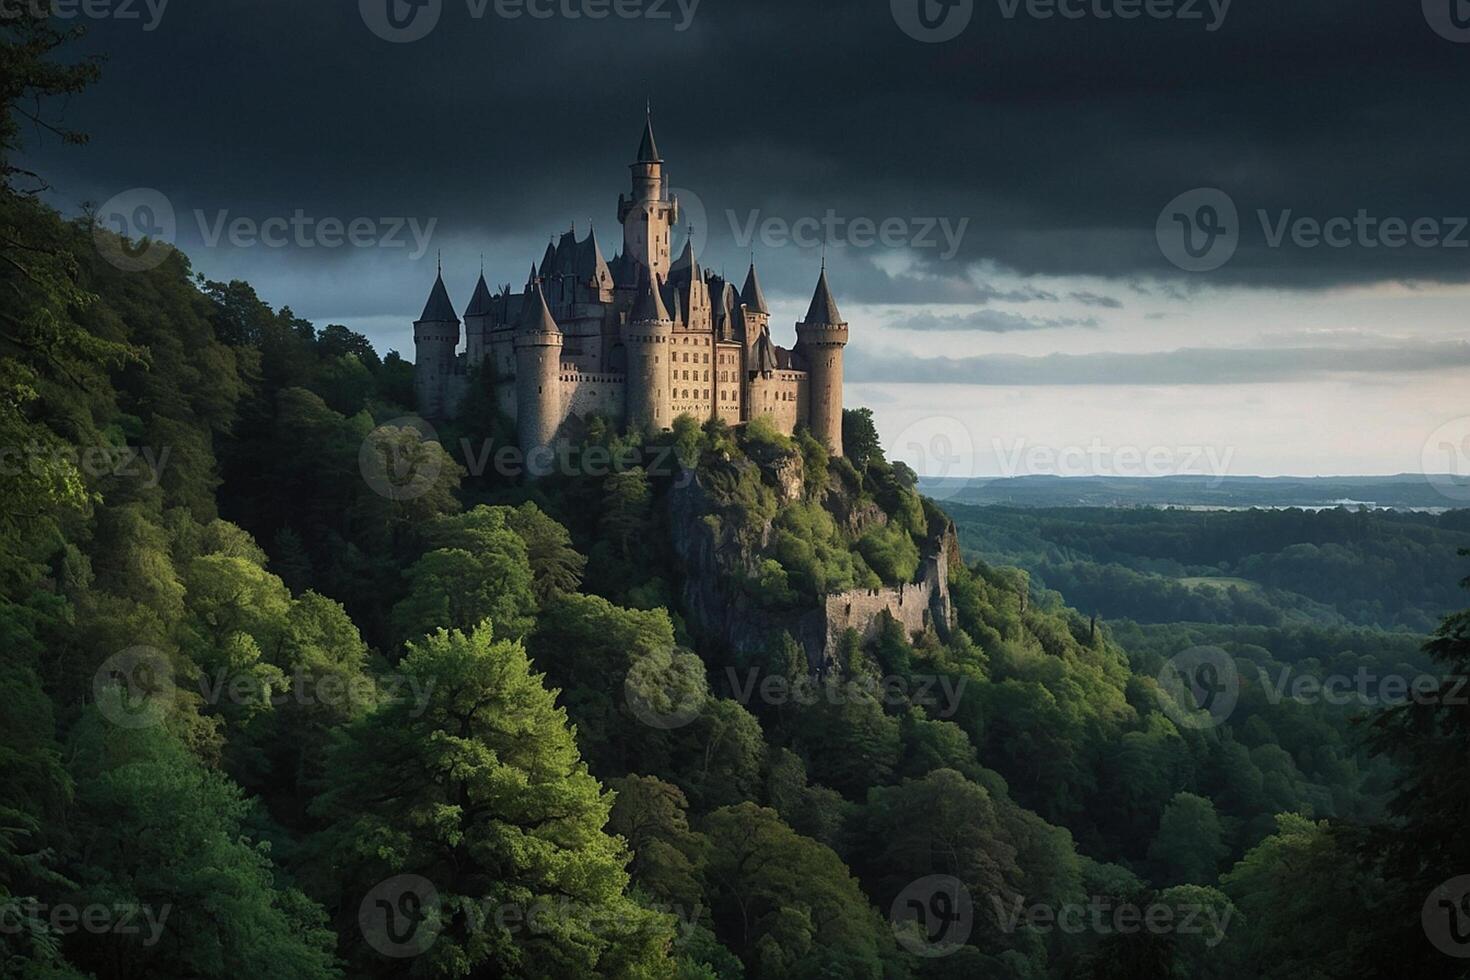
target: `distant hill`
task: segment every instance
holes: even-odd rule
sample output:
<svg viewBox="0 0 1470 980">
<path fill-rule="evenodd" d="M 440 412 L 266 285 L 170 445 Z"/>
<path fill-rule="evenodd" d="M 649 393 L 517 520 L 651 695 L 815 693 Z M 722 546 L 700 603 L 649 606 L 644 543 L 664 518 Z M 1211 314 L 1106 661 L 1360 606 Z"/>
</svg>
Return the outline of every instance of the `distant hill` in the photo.
<svg viewBox="0 0 1470 980">
<path fill-rule="evenodd" d="M 1299 507 L 1317 508 L 1365 506 L 1438 513 L 1467 506 L 1470 501 L 1470 477 L 1434 477 L 1435 483 L 1421 473 L 1389 476 L 1301 477 L 1228 477 L 1198 476 L 1142 477 L 1068 477 L 1037 475 L 1009 478 L 920 478 L 920 491 L 936 500 L 971 505 L 1000 504 L 1027 507 L 1156 507 L 1167 506 L 1226 509 Z M 1451 499 L 1440 490 L 1452 480 L 1464 490 L 1465 501 Z"/>
</svg>

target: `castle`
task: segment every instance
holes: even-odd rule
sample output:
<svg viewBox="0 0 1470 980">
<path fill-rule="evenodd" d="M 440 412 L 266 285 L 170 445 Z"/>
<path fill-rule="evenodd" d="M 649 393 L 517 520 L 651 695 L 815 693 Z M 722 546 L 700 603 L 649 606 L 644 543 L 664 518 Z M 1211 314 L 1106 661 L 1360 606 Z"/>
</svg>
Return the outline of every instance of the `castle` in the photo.
<svg viewBox="0 0 1470 980">
<path fill-rule="evenodd" d="M 523 291 L 512 295 L 509 284 L 492 294 L 482 272 L 463 316 L 465 350 L 459 352 L 460 322 L 440 274 L 414 327 L 416 396 L 420 415 L 431 420 L 456 417 L 473 369 L 492 371 L 500 411 L 515 420 L 522 450 L 551 444 L 572 420 L 598 415 L 624 428 L 667 429 L 680 414 L 738 425 L 765 414 L 787 435 L 802 423 L 835 454 L 842 454 L 843 351 L 849 337 L 822 269 L 807 315 L 796 324 L 797 344 L 790 350 L 774 345 L 769 334 L 769 310 L 752 262 L 742 288 L 700 268 L 690 243 L 671 261 L 670 233 L 681 215 L 654 140 L 651 121 L 647 118 L 632 171 L 631 195 L 619 195 L 618 217 L 623 229 L 622 249 L 606 262 L 594 232 L 577 241 L 574 229 L 562 234 L 532 269 Z"/>
</svg>

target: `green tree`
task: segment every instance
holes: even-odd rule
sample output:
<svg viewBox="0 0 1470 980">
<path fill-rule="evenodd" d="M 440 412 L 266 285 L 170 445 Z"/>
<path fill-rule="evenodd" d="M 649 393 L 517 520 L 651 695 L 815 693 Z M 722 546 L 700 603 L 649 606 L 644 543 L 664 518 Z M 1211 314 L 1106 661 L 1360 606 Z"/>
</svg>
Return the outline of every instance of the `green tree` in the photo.
<svg viewBox="0 0 1470 980">
<path fill-rule="evenodd" d="M 1175 794 L 1163 813 L 1158 831 L 1149 849 L 1149 858 L 1158 870 L 1158 880 L 1170 884 L 1208 884 L 1215 881 L 1220 863 L 1228 852 L 1219 818 L 1212 802 L 1208 799 L 1194 794 L 1182 792 Z"/>
<path fill-rule="evenodd" d="M 340 882 L 345 899 L 340 917 L 345 942 L 356 928 L 357 900 L 381 880 L 397 874 L 414 873 L 432 881 L 440 896 L 442 931 L 414 967 L 435 974 L 466 975 L 478 970 L 529 977 L 655 976 L 667 972 L 666 953 L 673 931 L 668 917 L 643 909 L 626 896 L 628 855 L 621 841 L 603 831 L 613 803 L 581 760 L 564 714 L 517 642 L 498 640 L 487 622 L 468 633 L 441 630 L 411 644 L 398 669 L 432 694 L 425 705 L 393 700 L 347 728 L 329 761 L 330 783 L 316 810 L 331 825 L 320 840 L 328 882 Z M 540 910 L 535 927 L 512 929 L 493 914 L 499 909 Z M 354 967 L 376 975 L 393 965 L 363 957 Z"/>
<path fill-rule="evenodd" d="M 874 980 L 884 975 L 884 963 L 894 952 L 889 930 L 867 901 L 858 884 L 832 850 L 789 829 L 774 811 L 748 802 L 715 810 L 700 827 L 712 841 L 707 875 L 716 934 L 729 948 L 739 951 L 751 978 L 776 978 L 825 975 Z"/>
</svg>

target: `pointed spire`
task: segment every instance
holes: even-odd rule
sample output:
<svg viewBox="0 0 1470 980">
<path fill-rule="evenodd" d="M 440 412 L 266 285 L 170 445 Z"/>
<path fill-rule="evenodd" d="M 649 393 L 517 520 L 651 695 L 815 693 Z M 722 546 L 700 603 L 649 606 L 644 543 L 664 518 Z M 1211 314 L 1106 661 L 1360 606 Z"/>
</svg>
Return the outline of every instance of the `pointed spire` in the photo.
<svg viewBox="0 0 1470 980">
<path fill-rule="evenodd" d="M 629 323 L 636 323 L 671 320 L 669 314 L 661 296 L 659 286 L 654 281 L 648 270 L 644 268 L 640 275 L 637 297 L 629 315 Z"/>
<path fill-rule="evenodd" d="M 543 278 L 551 275 L 555 268 L 556 258 L 555 236 L 553 235 L 551 241 L 549 241 L 545 252 L 541 261 L 538 274 Z"/>
<path fill-rule="evenodd" d="M 442 272 L 436 276 L 436 280 L 419 321 L 426 322 L 447 323 L 452 322 L 457 324 L 460 322 L 443 281 Z"/>
<path fill-rule="evenodd" d="M 529 287 L 522 305 L 517 331 L 519 333 L 560 333 L 560 330 L 549 310 L 540 283 L 536 282 Z"/>
<path fill-rule="evenodd" d="M 694 227 L 690 226 L 683 249 L 671 267 L 670 279 L 682 282 L 686 276 L 690 282 L 702 279 L 702 272 L 693 251 Z"/>
<path fill-rule="evenodd" d="M 762 372 L 768 372 L 777 370 L 779 364 L 774 346 L 768 332 L 763 331 L 757 339 L 754 349 L 755 369 Z"/>
<path fill-rule="evenodd" d="M 807 324 L 836 325 L 845 324 L 838 311 L 825 274 L 825 264 L 824 262 L 809 309 L 803 322 Z"/>
<path fill-rule="evenodd" d="M 752 257 L 748 273 L 740 295 L 741 300 L 751 311 L 769 315 L 769 309 L 758 280 Z"/>
<path fill-rule="evenodd" d="M 464 314 L 465 318 L 483 316 L 488 316 L 491 312 L 492 296 L 482 270 L 473 293 L 471 301 Z"/>
<path fill-rule="evenodd" d="M 659 155 L 654 138 L 651 121 L 651 102 L 646 113 L 645 126 L 640 143 L 636 159 L 637 163 L 663 162 Z"/>
<path fill-rule="evenodd" d="M 597 284 L 611 281 L 612 275 L 608 264 L 604 258 L 595 235 L 595 229 L 590 229 L 587 238 L 577 244 L 576 267 L 576 277 L 584 283 Z"/>
</svg>

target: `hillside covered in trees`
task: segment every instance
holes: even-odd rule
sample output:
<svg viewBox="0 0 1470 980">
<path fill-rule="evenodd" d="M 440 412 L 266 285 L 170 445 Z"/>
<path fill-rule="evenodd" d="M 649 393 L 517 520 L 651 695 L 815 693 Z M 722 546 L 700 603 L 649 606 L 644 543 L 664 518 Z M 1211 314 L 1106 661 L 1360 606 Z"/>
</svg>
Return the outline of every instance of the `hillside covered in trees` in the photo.
<svg viewBox="0 0 1470 980">
<path fill-rule="evenodd" d="M 909 632 L 886 620 L 869 643 L 846 633 L 825 661 L 788 634 L 759 647 L 731 645 L 689 602 L 693 563 L 675 542 L 699 529 L 720 555 L 705 585 L 771 623 L 834 592 L 911 587 L 944 514 L 914 491 L 914 474 L 885 460 L 866 412 L 849 412 L 846 459 L 808 437 L 680 419 L 670 433 L 621 435 L 594 420 L 578 437 L 578 464 L 536 483 L 484 459 L 509 443 L 486 377 L 477 379 L 475 421 L 427 433 L 408 417 L 410 365 L 340 326 L 313 324 L 263 301 L 247 283 L 202 281 L 178 251 L 151 270 L 125 273 L 102 259 L 86 220 L 66 221 L 20 189 L 13 169 L 0 196 L 0 346 L 0 500 L 0 686 L 0 975 L 27 977 L 365 976 L 787 978 L 1358 976 L 1400 969 L 1445 976 L 1453 964 L 1424 937 L 1419 912 L 1431 888 L 1470 863 L 1462 834 L 1470 729 L 1463 704 L 1446 696 L 1375 711 L 1275 697 L 1247 683 L 1236 711 L 1220 723 L 1158 679 L 1174 647 L 1100 624 L 982 552 L 947 568 L 953 627 Z M 1470 617 L 1459 614 L 1434 635 L 1336 651 L 1380 669 L 1446 675 L 1445 692 L 1470 668 Z M 5 50 L 6 95 L 69 90 L 85 79 L 42 62 L 52 37 Z M 697 481 L 705 507 L 694 515 L 675 503 Z"/>
</svg>

